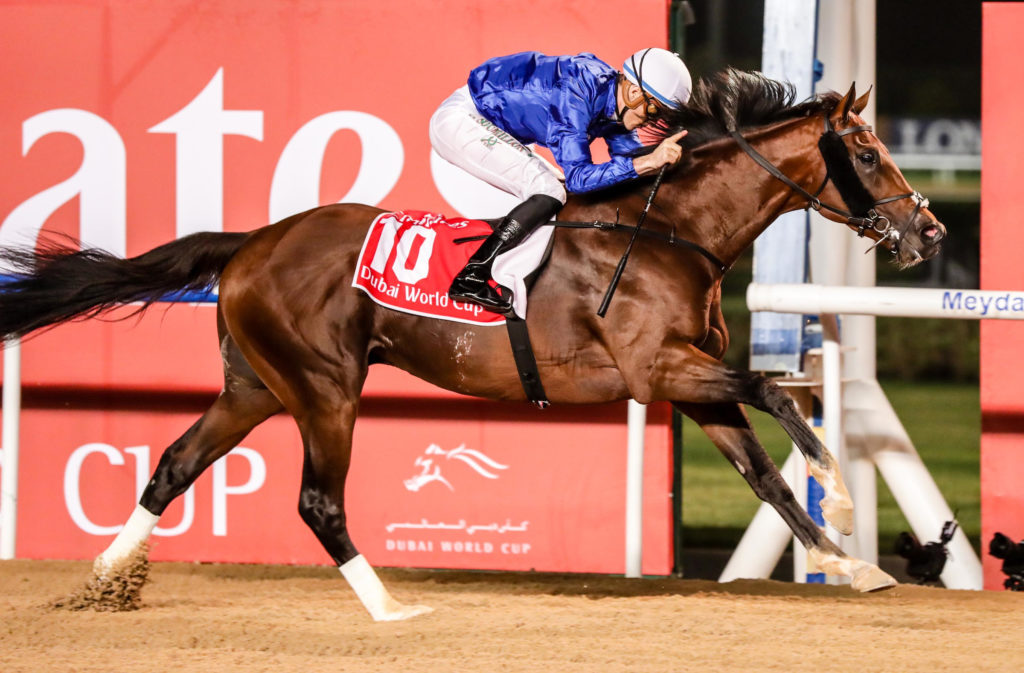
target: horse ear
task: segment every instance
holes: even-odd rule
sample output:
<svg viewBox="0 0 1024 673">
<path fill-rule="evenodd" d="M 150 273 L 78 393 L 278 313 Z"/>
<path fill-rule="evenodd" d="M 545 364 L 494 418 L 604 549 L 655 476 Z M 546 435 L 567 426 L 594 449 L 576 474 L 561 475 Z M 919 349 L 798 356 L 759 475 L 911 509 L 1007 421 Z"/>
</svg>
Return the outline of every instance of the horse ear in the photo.
<svg viewBox="0 0 1024 673">
<path fill-rule="evenodd" d="M 854 82 L 844 97 L 842 98 L 836 108 L 841 111 L 840 116 L 841 122 L 848 122 L 850 112 L 853 108 L 856 97 L 855 82 Z"/>
<path fill-rule="evenodd" d="M 852 111 L 859 115 L 866 107 L 873 87 L 869 87 L 868 91 L 858 98 L 857 98 L 852 107 Z"/>
</svg>

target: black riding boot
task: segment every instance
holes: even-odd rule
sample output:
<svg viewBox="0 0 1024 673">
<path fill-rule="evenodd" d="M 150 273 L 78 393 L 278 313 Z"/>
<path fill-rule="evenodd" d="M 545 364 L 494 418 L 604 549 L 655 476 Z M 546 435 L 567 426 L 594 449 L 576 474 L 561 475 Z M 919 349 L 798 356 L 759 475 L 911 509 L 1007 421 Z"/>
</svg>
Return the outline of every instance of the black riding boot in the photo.
<svg viewBox="0 0 1024 673">
<path fill-rule="evenodd" d="M 449 296 L 453 299 L 477 304 L 497 313 L 506 314 L 512 312 L 512 292 L 506 288 L 500 293 L 487 283 L 491 278 L 491 269 L 494 259 L 500 254 L 518 245 L 539 226 L 548 222 L 563 205 L 558 199 L 545 195 L 533 195 L 510 212 L 468 261 L 463 270 L 455 277 L 449 290 Z"/>
</svg>

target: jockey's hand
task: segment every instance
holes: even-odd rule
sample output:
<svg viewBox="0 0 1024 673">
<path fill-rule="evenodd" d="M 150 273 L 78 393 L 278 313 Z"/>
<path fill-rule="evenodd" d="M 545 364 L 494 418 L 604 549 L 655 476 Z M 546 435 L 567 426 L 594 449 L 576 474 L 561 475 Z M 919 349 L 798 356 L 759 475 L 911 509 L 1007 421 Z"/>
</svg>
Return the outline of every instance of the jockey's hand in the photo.
<svg viewBox="0 0 1024 673">
<path fill-rule="evenodd" d="M 663 140 L 650 154 L 638 157 L 633 160 L 634 167 L 638 175 L 648 175 L 656 172 L 663 166 L 676 164 L 682 157 L 683 149 L 679 142 L 689 131 L 683 130 Z"/>
</svg>

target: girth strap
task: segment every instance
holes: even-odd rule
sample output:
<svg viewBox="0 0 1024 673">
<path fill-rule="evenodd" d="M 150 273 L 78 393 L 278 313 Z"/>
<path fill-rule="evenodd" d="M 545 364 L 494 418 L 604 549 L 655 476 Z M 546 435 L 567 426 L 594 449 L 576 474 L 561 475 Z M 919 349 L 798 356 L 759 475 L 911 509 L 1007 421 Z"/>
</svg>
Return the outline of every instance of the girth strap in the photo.
<svg viewBox="0 0 1024 673">
<path fill-rule="evenodd" d="M 550 404 L 540 378 L 539 372 L 528 331 L 526 321 L 512 315 L 506 317 L 506 325 L 514 359 L 523 389 L 528 399 L 541 409 L 547 408 Z"/>
</svg>

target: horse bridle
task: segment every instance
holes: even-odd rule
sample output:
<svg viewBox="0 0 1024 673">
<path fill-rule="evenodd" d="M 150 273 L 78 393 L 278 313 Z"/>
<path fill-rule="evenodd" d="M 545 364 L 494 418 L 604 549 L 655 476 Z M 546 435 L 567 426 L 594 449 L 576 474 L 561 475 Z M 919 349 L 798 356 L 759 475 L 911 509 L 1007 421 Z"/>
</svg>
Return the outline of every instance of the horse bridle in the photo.
<svg viewBox="0 0 1024 673">
<path fill-rule="evenodd" d="M 857 229 L 859 236 L 863 237 L 869 229 L 878 234 L 880 238 L 870 247 L 869 251 L 888 240 L 893 241 L 890 249 L 893 255 L 898 255 L 902 235 L 910 226 L 922 208 L 928 207 L 929 201 L 918 192 L 914 191 L 874 200 L 858 176 L 841 136 L 862 132 L 873 132 L 873 127 L 867 124 L 850 127 L 836 131 L 826 113 L 824 119 L 824 131 L 819 139 L 818 146 L 826 167 L 826 173 L 821 184 L 813 194 L 793 181 L 762 155 L 755 150 L 737 130 L 731 128 L 729 133 L 744 152 L 774 177 L 785 184 L 808 200 L 808 207 L 817 211 L 826 210 L 845 218 L 847 224 Z M 876 212 L 877 206 L 897 201 L 908 197 L 915 201 L 915 208 L 902 230 L 894 226 L 889 218 Z M 822 202 L 820 196 L 831 179 L 849 210 L 844 209 Z"/>
</svg>

